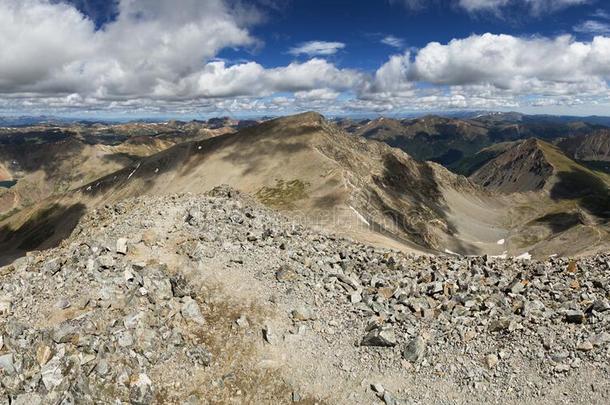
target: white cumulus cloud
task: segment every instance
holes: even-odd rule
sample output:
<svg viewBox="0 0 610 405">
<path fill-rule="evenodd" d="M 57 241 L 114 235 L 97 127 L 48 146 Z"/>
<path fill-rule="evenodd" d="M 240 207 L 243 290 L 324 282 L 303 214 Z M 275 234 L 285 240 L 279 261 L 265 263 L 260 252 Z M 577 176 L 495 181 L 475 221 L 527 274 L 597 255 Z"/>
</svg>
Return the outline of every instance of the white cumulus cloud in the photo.
<svg viewBox="0 0 610 405">
<path fill-rule="evenodd" d="M 607 84 L 610 79 L 610 37 L 598 36 L 589 42 L 578 42 L 572 36 L 520 38 L 508 35 L 483 34 L 453 40 L 445 44 L 434 42 L 428 44 L 417 52 L 391 56 L 375 73 L 373 77 L 360 89 L 358 104 L 367 106 L 376 111 L 380 109 L 421 108 L 484 108 L 512 108 L 525 105 L 533 105 L 532 99 L 539 105 L 565 105 L 590 104 L 609 101 L 610 89 Z"/>
<path fill-rule="evenodd" d="M 170 108 L 176 108 L 175 103 L 196 99 L 214 99 L 244 97 L 262 97 L 278 92 L 296 92 L 311 99 L 317 94 L 326 100 L 335 92 L 357 87 L 364 79 L 364 74 L 348 69 L 341 69 L 322 59 L 315 58 L 306 61 L 268 69 L 255 61 L 230 65 L 215 58 L 222 49 L 257 46 L 260 42 L 251 35 L 249 29 L 260 17 L 256 11 L 224 0 L 181 0 L 180 6 L 165 0 L 118 0 L 118 17 L 98 31 L 92 21 L 69 4 L 48 0 L 1 0 L 0 5 L 0 95 L 5 98 L 4 106 L 13 106 L 21 102 L 22 107 L 83 108 L 88 105 L 92 108 L 120 108 L 137 105 L 151 107 L 163 103 Z M 329 55 L 345 47 L 342 43 L 319 41 L 305 44 L 294 52 L 309 55 Z"/>
<path fill-rule="evenodd" d="M 345 48 L 347 46 L 343 43 L 339 42 L 315 41 L 309 41 L 292 48 L 289 51 L 289 53 L 296 56 L 303 54 L 309 56 L 323 56 L 332 55 Z"/>
<path fill-rule="evenodd" d="M 92 22 L 69 5 L 45 0 L 3 0 L 0 4 L 0 91 L 37 93 L 78 92 L 94 93 L 101 97 L 126 96 L 149 94 L 162 82 L 175 82 L 201 68 L 202 61 L 213 58 L 222 48 L 253 45 L 255 41 L 244 27 L 239 15 L 229 8 L 220 0 L 182 0 L 179 8 L 164 0 L 120 0 L 118 19 L 97 32 Z"/>
<path fill-rule="evenodd" d="M 560 36 L 554 39 L 542 38 L 522 38 L 506 35 L 483 34 L 461 39 L 455 39 L 444 45 L 436 42 L 430 43 L 418 52 L 410 72 L 410 77 L 414 80 L 440 84 L 452 84 L 461 85 L 465 84 L 488 83 L 500 88 L 507 89 L 517 87 L 525 81 L 534 79 L 546 82 L 573 83 L 590 81 L 597 77 L 610 75 L 610 38 L 599 36 L 594 38 L 592 42 L 577 42 L 570 36 Z"/>
<path fill-rule="evenodd" d="M 46 112 L 51 111 L 127 111 L 140 114 L 169 112 L 195 114 L 199 112 L 226 110 L 271 112 L 294 109 L 317 109 L 323 111 L 426 109 L 459 108 L 509 108 L 526 105 L 602 105 L 610 103 L 610 39 L 601 27 L 583 23 L 574 30 L 592 33 L 591 41 L 579 41 L 568 35 L 551 38 L 486 34 L 454 39 L 446 43 L 431 42 L 419 49 L 392 55 L 373 72 L 343 68 L 324 58 L 346 47 L 342 42 L 313 41 L 294 48 L 291 54 L 308 56 L 305 60 L 271 68 L 253 60 L 231 64 L 217 57 L 226 48 L 255 48 L 262 45 L 252 34 L 252 25 L 260 22 L 261 15 L 239 2 L 223 0 L 182 0 L 179 7 L 166 0 L 118 0 L 118 17 L 100 29 L 71 5 L 53 0 L 0 0 L 0 111 Z M 519 0 L 532 10 L 574 4 L 580 0 L 560 0 L 553 6 L 542 0 Z M 490 4 L 501 8 L 518 0 L 462 0 L 475 10 Z M 398 37 L 382 38 L 387 45 L 404 48 Z"/>
</svg>

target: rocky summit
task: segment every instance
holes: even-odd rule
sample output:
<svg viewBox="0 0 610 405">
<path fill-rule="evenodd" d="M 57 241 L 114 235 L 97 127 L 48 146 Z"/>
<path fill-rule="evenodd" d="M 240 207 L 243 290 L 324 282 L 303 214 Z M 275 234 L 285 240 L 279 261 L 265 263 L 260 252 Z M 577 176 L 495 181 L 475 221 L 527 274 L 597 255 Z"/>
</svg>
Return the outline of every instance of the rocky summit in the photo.
<svg viewBox="0 0 610 405">
<path fill-rule="evenodd" d="M 208 193 L 136 197 L 95 209 L 81 218 L 71 236 L 54 249 L 31 253 L 0 269 L 0 401 L 7 404 L 148 403 L 204 404 L 209 403 L 393 404 L 460 403 L 608 403 L 610 399 L 610 253 L 577 259 L 556 258 L 540 261 L 478 257 L 419 256 L 373 247 L 300 225 L 228 187 L 219 187 Z"/>
</svg>

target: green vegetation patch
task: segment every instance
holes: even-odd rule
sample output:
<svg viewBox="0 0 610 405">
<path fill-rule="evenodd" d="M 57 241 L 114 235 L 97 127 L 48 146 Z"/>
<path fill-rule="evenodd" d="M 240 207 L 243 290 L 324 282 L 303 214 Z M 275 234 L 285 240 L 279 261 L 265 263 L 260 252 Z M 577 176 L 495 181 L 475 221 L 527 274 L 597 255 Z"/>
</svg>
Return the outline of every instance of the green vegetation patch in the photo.
<svg viewBox="0 0 610 405">
<path fill-rule="evenodd" d="M 520 249 L 523 249 L 531 247 L 544 240 L 550 236 L 550 232 L 545 232 L 539 229 L 532 228 L 528 228 L 519 234 L 512 237 L 510 239 L 511 244 Z"/>
<path fill-rule="evenodd" d="M 255 195 L 258 200 L 265 205 L 275 208 L 290 209 L 294 208 L 294 203 L 308 197 L 307 190 L 310 186 L 310 184 L 297 179 L 298 180 L 288 180 L 290 181 L 276 179 L 276 183 L 274 187 L 263 187 L 257 191 Z"/>
</svg>

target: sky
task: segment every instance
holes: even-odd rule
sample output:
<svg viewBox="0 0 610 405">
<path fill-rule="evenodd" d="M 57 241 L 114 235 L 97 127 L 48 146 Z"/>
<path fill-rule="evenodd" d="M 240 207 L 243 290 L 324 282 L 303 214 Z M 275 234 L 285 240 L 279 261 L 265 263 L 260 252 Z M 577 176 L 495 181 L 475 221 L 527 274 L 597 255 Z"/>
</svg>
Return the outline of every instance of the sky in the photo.
<svg viewBox="0 0 610 405">
<path fill-rule="evenodd" d="M 331 116 L 397 116 L 418 113 L 470 110 L 513 111 L 541 114 L 584 115 L 610 115 L 610 0 L 0 0 L 0 115 L 49 115 L 91 117 L 151 117 L 270 116 L 312 110 Z"/>
</svg>

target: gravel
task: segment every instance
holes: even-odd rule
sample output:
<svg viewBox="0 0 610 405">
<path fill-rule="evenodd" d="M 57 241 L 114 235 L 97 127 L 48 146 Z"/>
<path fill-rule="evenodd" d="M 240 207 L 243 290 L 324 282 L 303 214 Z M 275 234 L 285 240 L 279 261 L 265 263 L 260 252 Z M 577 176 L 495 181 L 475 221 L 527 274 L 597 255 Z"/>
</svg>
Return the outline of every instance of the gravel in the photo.
<svg viewBox="0 0 610 405">
<path fill-rule="evenodd" d="M 0 397 L 9 403 L 187 403 L 198 388 L 202 395 L 231 387 L 233 402 L 266 401 L 240 388 L 232 373 L 190 391 L 185 376 L 225 366 L 227 351 L 222 345 L 232 339 L 260 341 L 267 350 L 284 351 L 285 358 L 309 352 L 279 380 L 290 387 L 264 391 L 279 403 L 340 395 L 329 387 L 349 387 L 350 393 L 333 398 L 334 403 L 419 403 L 444 402 L 438 397 L 431 397 L 432 386 L 455 399 L 448 402 L 553 402 L 559 398 L 585 402 L 607 402 L 609 393 L 608 383 L 599 377 L 610 372 L 610 254 L 572 259 L 555 257 L 543 262 L 482 257 L 417 256 L 366 245 L 307 228 L 271 212 L 233 190 L 221 187 L 206 195 L 180 195 L 131 199 L 93 212 L 84 217 L 71 237 L 58 248 L 29 254 L 3 270 L 0 291 Z M 250 306 L 231 316 L 231 306 L 222 304 L 212 288 L 196 277 L 200 270 L 219 265 L 255 279 L 268 298 L 257 297 L 262 304 L 281 310 L 277 316 L 256 314 Z M 248 289 L 247 282 L 237 279 L 225 282 L 227 289 Z M 229 326 L 221 334 L 213 329 L 224 319 Z M 319 376 L 305 371 L 309 366 L 324 369 Z M 175 260 L 163 260 L 160 251 L 170 252 Z M 273 361 L 258 359 L 256 367 Z M 374 375 L 386 383 L 368 380 Z"/>
</svg>

